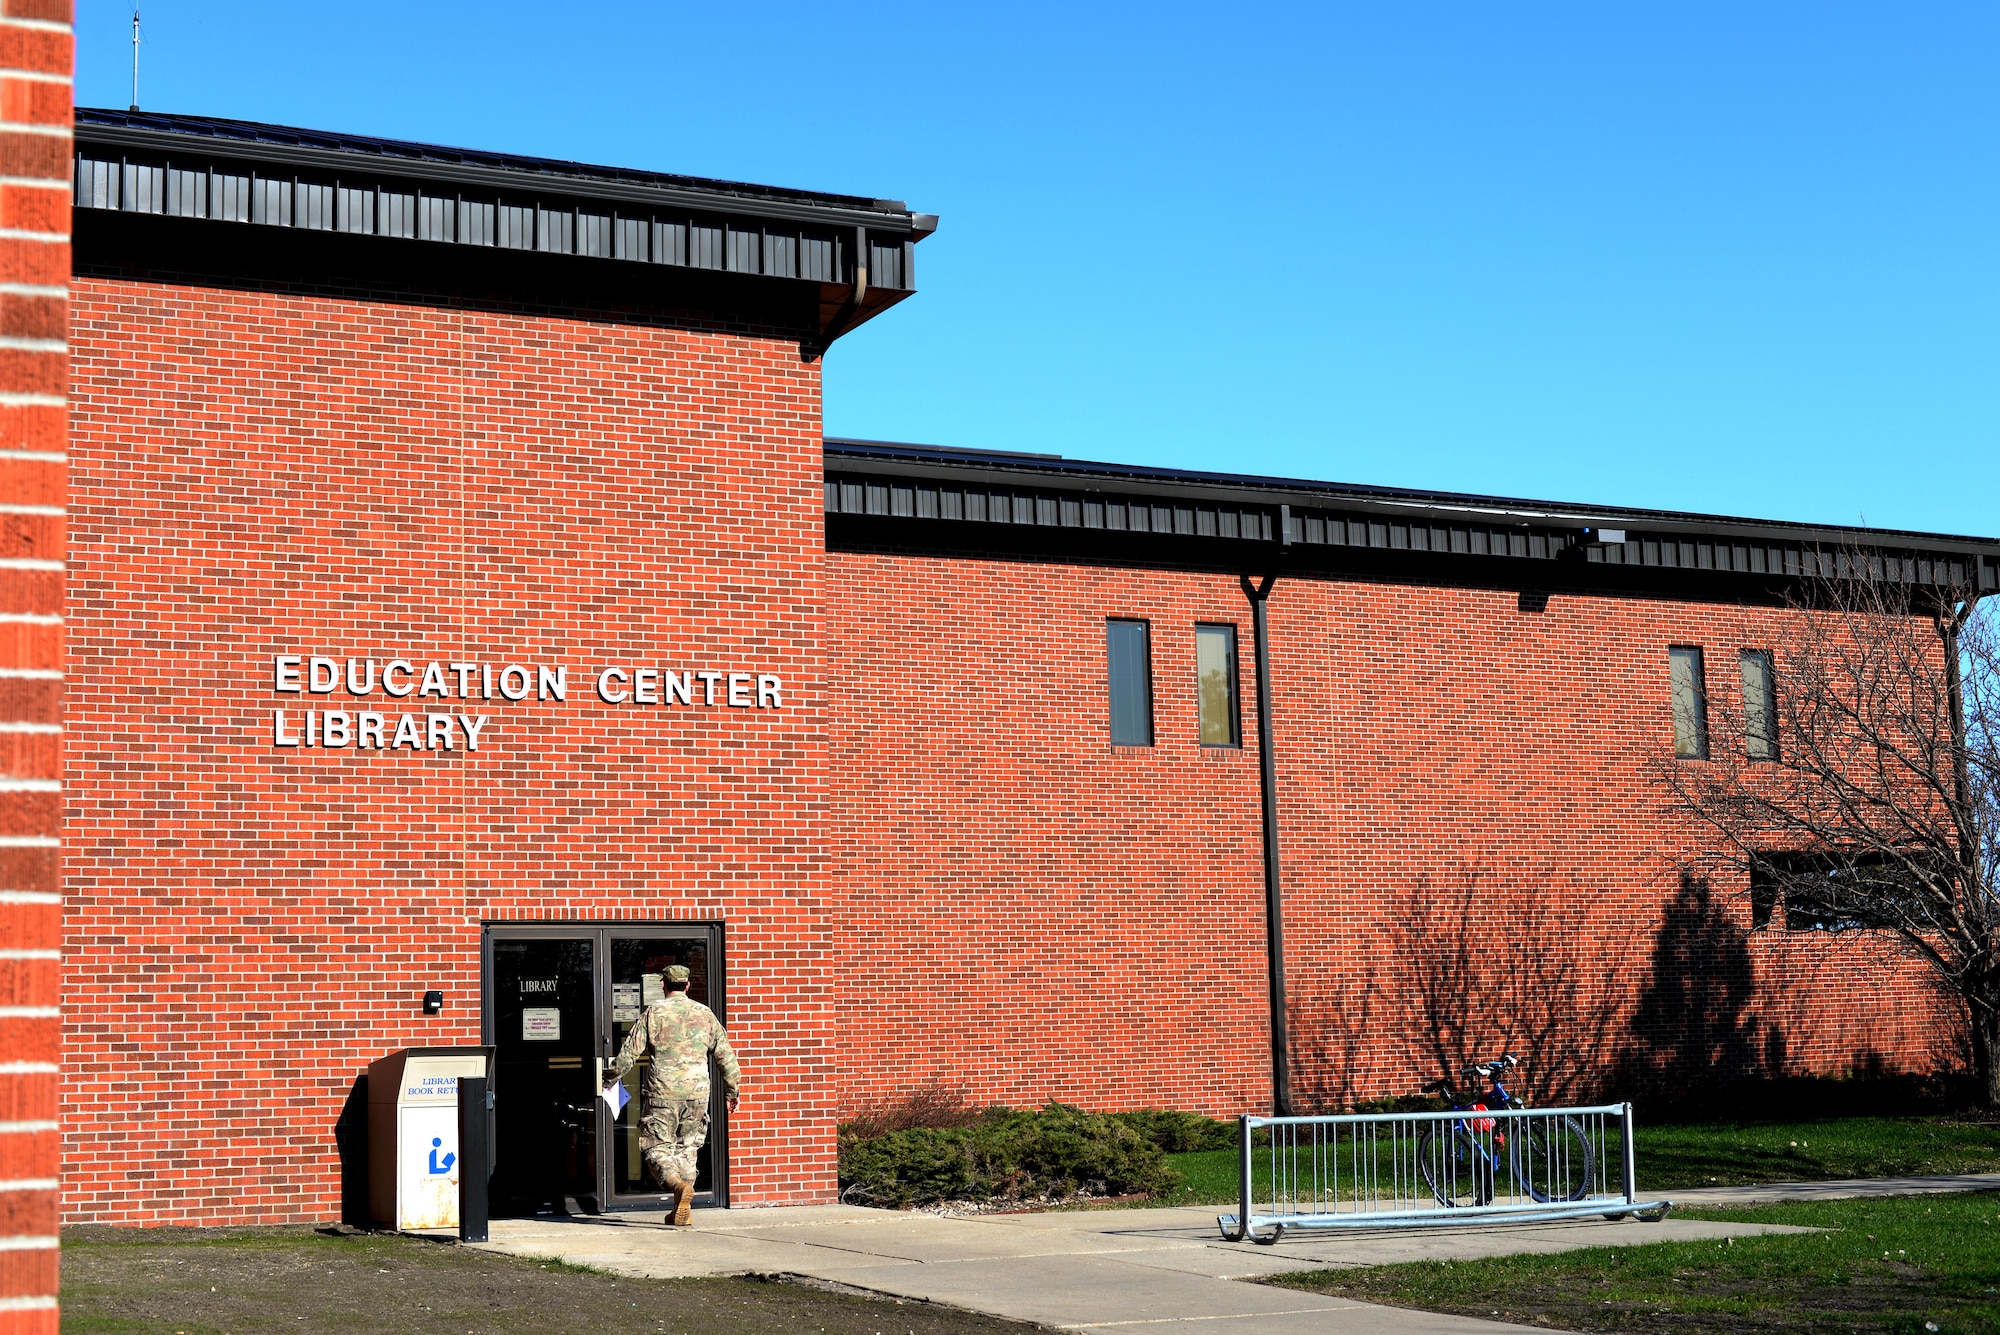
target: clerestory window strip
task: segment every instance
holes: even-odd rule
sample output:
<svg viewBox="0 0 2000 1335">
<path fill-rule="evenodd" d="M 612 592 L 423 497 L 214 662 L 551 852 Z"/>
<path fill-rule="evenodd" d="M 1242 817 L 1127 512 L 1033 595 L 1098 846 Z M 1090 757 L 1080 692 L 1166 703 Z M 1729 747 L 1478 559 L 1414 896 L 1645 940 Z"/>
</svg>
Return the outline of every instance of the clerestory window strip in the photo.
<svg viewBox="0 0 2000 1335">
<path fill-rule="evenodd" d="M 555 196 L 527 199 L 424 187 L 421 183 L 362 176 L 353 178 L 277 172 L 204 161 L 146 161 L 85 150 L 76 156 L 74 200 L 76 208 L 141 213 L 454 244 L 516 249 L 826 283 L 851 282 L 856 233 L 669 210 L 609 209 Z M 912 240 L 863 230 L 871 288 L 911 290 Z"/>
</svg>

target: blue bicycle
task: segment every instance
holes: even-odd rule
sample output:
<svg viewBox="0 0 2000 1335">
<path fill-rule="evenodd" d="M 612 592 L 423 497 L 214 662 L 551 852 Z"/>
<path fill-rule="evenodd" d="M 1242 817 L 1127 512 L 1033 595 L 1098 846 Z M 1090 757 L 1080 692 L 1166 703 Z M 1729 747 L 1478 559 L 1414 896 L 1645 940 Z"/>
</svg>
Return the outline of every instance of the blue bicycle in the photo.
<svg viewBox="0 0 2000 1335">
<path fill-rule="evenodd" d="M 1526 1105 L 1507 1091 L 1498 1078 L 1520 1064 L 1509 1054 L 1465 1068 L 1469 1088 L 1461 1092 L 1448 1077 L 1423 1086 L 1423 1093 L 1440 1093 L 1453 1110 L 1475 1114 L 1466 1118 L 1428 1123 L 1418 1137 L 1416 1149 L 1420 1172 L 1436 1199 L 1447 1208 L 1492 1204 L 1502 1164 L 1523 1193 L 1536 1202 L 1580 1201 L 1590 1195 L 1595 1182 L 1595 1149 L 1583 1124 L 1573 1117 L 1497 1118 L 1476 1116 L 1496 1108 L 1523 1109 Z"/>
</svg>

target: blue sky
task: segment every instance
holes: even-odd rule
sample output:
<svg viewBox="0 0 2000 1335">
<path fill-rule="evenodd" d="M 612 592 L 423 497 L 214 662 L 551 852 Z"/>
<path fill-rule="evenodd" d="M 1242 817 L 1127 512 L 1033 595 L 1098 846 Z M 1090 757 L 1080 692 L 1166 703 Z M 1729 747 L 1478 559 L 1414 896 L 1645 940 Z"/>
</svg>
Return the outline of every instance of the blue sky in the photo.
<svg viewBox="0 0 2000 1335">
<path fill-rule="evenodd" d="M 140 97 L 146 109 L 219 115 L 895 198 L 943 219 L 918 252 L 918 296 L 838 343 L 826 362 L 828 432 L 1237 471 L 1981 534 L 2000 533 L 2000 6 L 1731 3 L 894 6 L 265 3 L 147 0 Z M 130 101 L 130 8 L 79 0 L 77 100 L 120 107 Z"/>
</svg>

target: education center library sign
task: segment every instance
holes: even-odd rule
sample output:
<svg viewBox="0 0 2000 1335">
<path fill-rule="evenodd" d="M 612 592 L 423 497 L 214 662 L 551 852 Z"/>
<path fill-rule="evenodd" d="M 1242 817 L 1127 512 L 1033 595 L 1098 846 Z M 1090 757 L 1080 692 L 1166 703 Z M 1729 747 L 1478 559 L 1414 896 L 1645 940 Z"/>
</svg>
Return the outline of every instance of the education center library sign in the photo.
<svg viewBox="0 0 2000 1335">
<path fill-rule="evenodd" d="M 273 693 L 328 698 L 323 704 L 297 704 L 272 709 L 272 747 L 351 748 L 365 750 L 476 750 L 500 730 L 486 709 L 495 702 L 568 701 L 569 667 L 559 666 L 411 660 L 282 655 L 273 657 Z M 606 704 L 661 707 L 766 709 L 783 707 L 783 683 L 778 675 L 748 671 L 607 665 L 594 671 L 595 695 Z"/>
</svg>

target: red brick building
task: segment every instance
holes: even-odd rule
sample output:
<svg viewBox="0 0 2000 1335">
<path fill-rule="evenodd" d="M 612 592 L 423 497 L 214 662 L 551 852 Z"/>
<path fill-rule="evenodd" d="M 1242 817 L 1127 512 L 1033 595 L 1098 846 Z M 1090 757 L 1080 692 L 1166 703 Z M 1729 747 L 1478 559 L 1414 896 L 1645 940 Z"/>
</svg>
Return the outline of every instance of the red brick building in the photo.
<svg viewBox="0 0 2000 1335">
<path fill-rule="evenodd" d="M 0 1332 L 47 1335 L 57 1332 L 60 1072 L 59 949 L 61 939 L 65 508 L 67 491 L 66 412 L 72 38 L 69 0 L 0 0 L 0 150 L 6 161 L 0 184 L 0 756 L 0 1107 Z"/>
<path fill-rule="evenodd" d="M 1572 940 L 1633 953 L 1611 1000 L 1617 1042 L 1654 1061 L 1699 992 L 1706 1059 L 1747 1069 L 1925 1061 L 1930 1016 L 1894 970 L 1780 930 L 1751 934 L 1748 907 L 1688 899 L 1663 868 L 1638 770 L 1640 747 L 1674 735 L 1669 647 L 1704 648 L 1717 689 L 1769 638 L 1773 605 L 1820 549 L 1862 540 L 1920 565 L 1923 579 L 1996 580 L 1996 544 L 823 440 L 818 356 L 834 338 L 913 292 L 915 247 L 936 222 L 900 204 L 188 118 L 79 112 L 76 158 L 65 932 L 65 1214 L 74 1220 L 207 1223 L 332 1217 L 356 1209 L 367 1063 L 402 1046 L 489 1043 L 498 1049 L 499 1195 L 519 1208 L 644 1204 L 632 1126 L 594 1101 L 596 1074 L 664 963 L 684 961 L 730 1026 L 749 1078 L 744 1108 L 713 1137 L 702 1186 L 718 1204 L 830 1200 L 838 1114 L 938 1079 L 990 1100 L 1248 1111 L 1273 1098 L 1253 617 L 1238 576 L 1269 576 L 1269 672 L 1294 1098 L 1332 1102 L 1404 1087 L 1419 1062 L 1401 1043 L 1397 931 L 1469 869 L 1485 875 L 1476 914 L 1499 930 L 1545 899 Z M 1664 922 L 1698 926 L 1698 957 L 1655 950 Z"/>
</svg>

